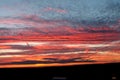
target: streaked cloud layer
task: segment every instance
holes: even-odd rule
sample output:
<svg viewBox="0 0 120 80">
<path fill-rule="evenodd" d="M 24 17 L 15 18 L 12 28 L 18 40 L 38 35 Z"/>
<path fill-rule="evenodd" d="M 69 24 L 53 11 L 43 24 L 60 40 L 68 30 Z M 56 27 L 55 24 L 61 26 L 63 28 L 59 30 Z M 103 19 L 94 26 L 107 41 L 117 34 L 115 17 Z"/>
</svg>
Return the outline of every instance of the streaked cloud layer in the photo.
<svg viewBox="0 0 120 80">
<path fill-rule="evenodd" d="M 0 5 L 0 60 L 0 68 L 7 67 L 27 67 L 54 66 L 73 65 L 84 64 L 111 63 L 120 62 L 120 7 L 120 0 L 9 0 L 1 0 Z"/>
</svg>

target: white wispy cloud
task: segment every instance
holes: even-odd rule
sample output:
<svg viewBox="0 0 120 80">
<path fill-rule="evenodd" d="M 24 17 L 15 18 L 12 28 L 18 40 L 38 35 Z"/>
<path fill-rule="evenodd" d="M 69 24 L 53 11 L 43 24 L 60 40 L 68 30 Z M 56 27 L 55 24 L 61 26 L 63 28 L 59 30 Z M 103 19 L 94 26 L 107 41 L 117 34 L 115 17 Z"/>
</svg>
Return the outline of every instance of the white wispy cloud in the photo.
<svg viewBox="0 0 120 80">
<path fill-rule="evenodd" d="M 14 42 L 4 43 L 0 43 L 0 45 L 16 45 L 25 46 L 29 46 L 27 45 L 31 46 L 44 45 L 49 43 L 47 42 L 33 42 L 28 41 L 24 42 Z"/>
<path fill-rule="evenodd" d="M 26 50 L 16 49 L 0 49 L 0 54 L 7 53 L 16 53 L 28 51 L 30 50 Z"/>
<path fill-rule="evenodd" d="M 23 57 L 23 55 L 0 55 L 0 58 L 5 58 L 16 57 Z"/>
</svg>

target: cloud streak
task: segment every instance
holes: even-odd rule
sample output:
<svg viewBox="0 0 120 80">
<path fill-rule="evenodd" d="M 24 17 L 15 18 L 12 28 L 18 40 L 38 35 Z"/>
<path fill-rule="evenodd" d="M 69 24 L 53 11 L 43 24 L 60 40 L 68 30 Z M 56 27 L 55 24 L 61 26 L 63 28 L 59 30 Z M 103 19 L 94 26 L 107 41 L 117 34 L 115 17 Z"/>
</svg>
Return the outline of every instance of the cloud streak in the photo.
<svg viewBox="0 0 120 80">
<path fill-rule="evenodd" d="M 18 53 L 27 51 L 29 50 L 25 50 L 13 49 L 0 49 L 0 54 L 7 53 Z"/>
</svg>

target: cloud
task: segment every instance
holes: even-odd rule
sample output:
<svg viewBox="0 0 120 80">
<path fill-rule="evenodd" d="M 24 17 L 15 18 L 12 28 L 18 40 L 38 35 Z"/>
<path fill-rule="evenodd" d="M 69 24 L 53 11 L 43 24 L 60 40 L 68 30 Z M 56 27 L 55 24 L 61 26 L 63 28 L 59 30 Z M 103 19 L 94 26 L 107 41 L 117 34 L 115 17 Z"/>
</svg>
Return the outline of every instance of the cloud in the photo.
<svg viewBox="0 0 120 80">
<path fill-rule="evenodd" d="M 0 58 L 12 58 L 19 57 L 23 57 L 23 55 L 16 55 L 18 54 L 14 55 L 9 55 L 11 54 L 7 55 L 0 55 Z"/>
<path fill-rule="evenodd" d="M 57 13 L 66 14 L 67 12 L 67 10 L 57 8 L 47 7 L 48 8 L 44 8 L 43 11 L 47 12 L 51 12 L 52 11 Z"/>
<path fill-rule="evenodd" d="M 94 60 L 81 58 L 82 57 L 78 58 L 66 59 L 60 59 L 50 58 L 46 58 L 42 59 L 46 61 L 44 61 L 30 60 L 22 61 L 16 62 L 18 61 L 5 63 L 0 63 L 0 65 L 12 65 L 17 64 L 15 65 L 25 64 L 23 65 L 30 64 L 45 64 L 58 63 L 71 63 L 75 62 L 73 63 L 78 62 L 97 62 Z"/>
<path fill-rule="evenodd" d="M 31 35 L 31 36 L 40 35 L 70 35 L 82 33 L 86 32 L 91 33 L 116 33 L 120 31 L 120 30 L 119 28 L 117 23 L 116 26 L 97 26 L 99 27 L 91 26 L 82 26 L 81 24 L 73 23 L 69 21 L 65 20 L 46 20 L 41 18 L 37 16 L 31 15 L 27 15 L 29 16 L 24 16 L 16 18 L 4 18 L 0 19 L 0 30 L 1 36 L 14 35 L 18 35 L 22 34 L 23 35 L 28 35 L 26 36 Z"/>
<path fill-rule="evenodd" d="M 4 43 L 0 43 L 0 45 L 12 45 L 10 46 L 14 45 L 25 46 L 31 45 L 29 46 L 35 46 L 40 45 L 38 46 L 42 45 L 45 45 L 49 43 L 47 42 L 39 42 L 35 41 L 37 42 L 33 41 L 28 41 L 24 42 L 14 42 Z"/>
<path fill-rule="evenodd" d="M 26 50 L 14 49 L 0 49 L 0 54 L 1 54 L 5 53 L 3 54 L 8 53 L 19 53 L 28 51 L 30 50 Z"/>
</svg>

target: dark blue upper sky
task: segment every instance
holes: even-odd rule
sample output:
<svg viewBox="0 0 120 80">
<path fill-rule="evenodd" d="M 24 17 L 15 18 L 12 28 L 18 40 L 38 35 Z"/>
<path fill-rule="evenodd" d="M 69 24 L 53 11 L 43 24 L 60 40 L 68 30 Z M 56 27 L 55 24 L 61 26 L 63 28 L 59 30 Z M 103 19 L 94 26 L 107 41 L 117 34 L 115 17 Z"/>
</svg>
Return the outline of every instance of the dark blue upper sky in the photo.
<svg viewBox="0 0 120 80">
<path fill-rule="evenodd" d="M 51 20 L 68 20 L 72 22 L 87 24 L 110 24 L 116 22 L 120 17 L 120 0 L 0 0 L 0 16 L 1 18 L 8 17 L 17 17 L 23 15 L 36 15 L 40 17 L 41 18 Z"/>
</svg>

